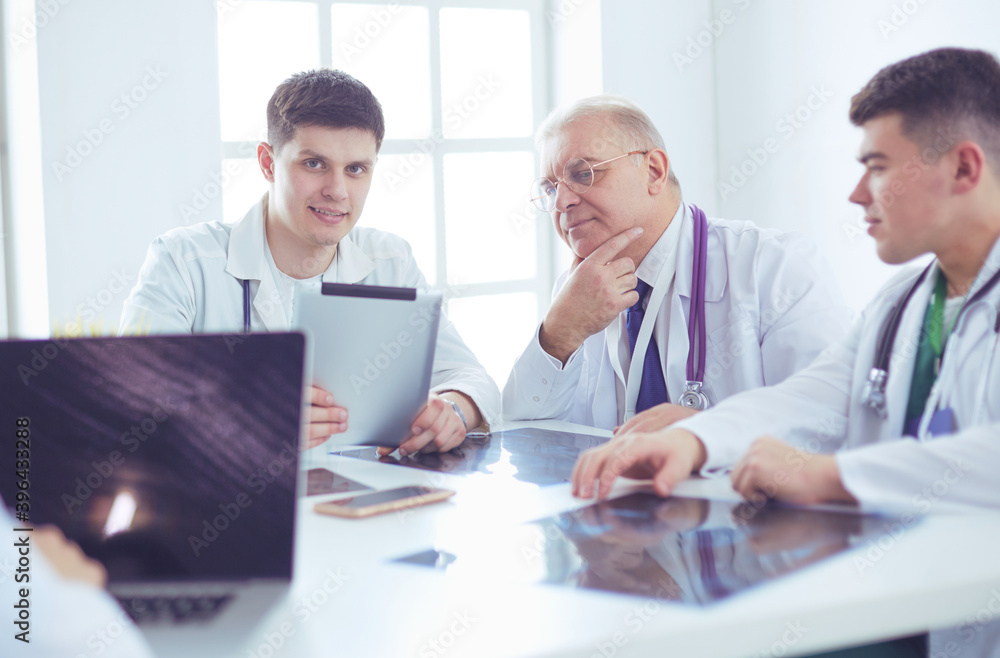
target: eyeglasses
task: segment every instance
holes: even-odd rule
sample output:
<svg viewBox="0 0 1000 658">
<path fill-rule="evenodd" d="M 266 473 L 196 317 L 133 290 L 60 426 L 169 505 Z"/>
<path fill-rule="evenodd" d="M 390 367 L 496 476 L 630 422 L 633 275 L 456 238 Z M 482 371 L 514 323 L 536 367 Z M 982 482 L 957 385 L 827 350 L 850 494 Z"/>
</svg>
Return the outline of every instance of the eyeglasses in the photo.
<svg viewBox="0 0 1000 658">
<path fill-rule="evenodd" d="M 582 194 L 591 188 L 598 172 L 593 168 L 636 154 L 646 155 L 649 151 L 635 150 L 608 160 L 591 165 L 588 161 L 581 158 L 575 158 L 568 161 L 564 166 L 562 178 L 554 182 L 544 177 L 540 177 L 532 183 L 530 191 L 530 201 L 541 211 L 550 212 L 555 208 L 558 183 L 565 183 L 570 190 L 577 194 Z"/>
</svg>

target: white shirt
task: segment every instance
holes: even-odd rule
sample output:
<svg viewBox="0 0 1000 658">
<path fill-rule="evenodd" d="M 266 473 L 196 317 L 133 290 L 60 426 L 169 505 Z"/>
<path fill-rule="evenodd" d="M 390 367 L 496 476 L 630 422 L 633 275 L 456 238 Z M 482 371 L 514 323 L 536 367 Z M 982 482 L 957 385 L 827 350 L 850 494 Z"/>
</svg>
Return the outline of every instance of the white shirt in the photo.
<svg viewBox="0 0 1000 658">
<path fill-rule="evenodd" d="M 704 391 L 713 404 L 744 390 L 777 383 L 809 364 L 825 347 L 844 336 L 851 312 L 844 304 L 816 247 L 800 236 L 760 228 L 751 223 L 709 219 L 705 317 L 707 334 Z M 552 418 L 608 429 L 624 421 L 629 354 L 624 312 L 604 331 L 589 337 L 564 365 L 541 348 L 537 332 L 514 366 L 504 390 L 504 418 L 525 420 Z M 681 204 L 669 227 L 638 266 L 637 275 L 652 286 L 662 268 L 671 268 L 675 274 L 662 277 L 671 286 L 657 310 L 653 329 L 671 402 L 677 402 L 685 389 L 688 348 L 688 322 L 693 281 L 693 219 L 687 205 Z M 568 272 L 557 281 L 556 292 L 564 285 Z M 623 365 L 620 373 L 614 366 L 615 361 Z"/>
<path fill-rule="evenodd" d="M 901 319 L 891 358 L 886 386 L 886 419 L 862 404 L 862 393 L 875 359 L 877 343 L 884 320 L 914 282 L 919 272 L 909 267 L 884 286 L 843 341 L 830 347 L 810 366 L 778 386 L 733 397 L 711 411 L 679 422 L 676 426 L 690 431 L 702 439 L 708 453 L 704 471 L 717 471 L 735 463 L 755 437 L 771 433 L 813 452 L 836 453 L 842 483 L 866 510 L 890 511 L 908 517 L 955 506 L 1000 507 L 1000 386 L 995 385 L 1000 372 L 1000 318 L 1000 284 L 977 300 L 975 295 L 1000 268 L 1000 244 L 998 240 L 970 290 L 969 299 L 947 341 L 940 371 L 925 408 L 922 428 L 937 409 L 952 408 L 957 426 L 954 432 L 933 437 L 922 431 L 919 439 L 901 437 L 923 318 L 937 278 L 933 269 L 912 296 Z"/>
<path fill-rule="evenodd" d="M 154 333 L 231 333 L 243 330 L 243 279 L 251 282 L 251 331 L 288 331 L 291 325 L 287 293 L 282 294 L 276 268 L 269 265 L 264 226 L 265 195 L 238 223 L 208 222 L 174 229 L 152 241 L 136 285 L 125 302 L 119 335 Z M 357 226 L 338 245 L 338 253 L 322 277 L 326 282 L 405 287 L 424 289 L 429 287 L 412 256 L 408 243 L 400 237 L 375 229 Z M 438 336 L 431 385 L 434 392 L 453 390 L 466 394 L 476 403 L 485 421 L 492 425 L 499 421 L 500 397 L 498 387 L 461 339 L 453 324 L 442 314 Z"/>
</svg>

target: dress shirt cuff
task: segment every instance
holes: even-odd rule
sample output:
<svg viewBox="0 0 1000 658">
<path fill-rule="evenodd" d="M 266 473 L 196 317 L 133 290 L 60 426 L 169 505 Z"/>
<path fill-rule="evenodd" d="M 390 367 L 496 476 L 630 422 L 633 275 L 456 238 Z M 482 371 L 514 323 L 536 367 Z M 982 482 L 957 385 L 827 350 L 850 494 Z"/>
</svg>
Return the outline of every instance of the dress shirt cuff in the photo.
<svg viewBox="0 0 1000 658">
<path fill-rule="evenodd" d="M 578 382 L 584 360 L 581 356 L 582 346 L 575 351 L 564 364 L 543 349 L 539 339 L 541 324 L 538 325 L 532 341 L 515 367 L 511 377 L 516 379 L 516 387 L 518 400 L 516 418 L 544 418 L 549 416 L 548 412 L 553 402 L 551 397 L 554 393 L 559 397 L 575 387 L 567 387 L 566 382 Z M 520 407 L 525 404 L 527 409 Z"/>
</svg>

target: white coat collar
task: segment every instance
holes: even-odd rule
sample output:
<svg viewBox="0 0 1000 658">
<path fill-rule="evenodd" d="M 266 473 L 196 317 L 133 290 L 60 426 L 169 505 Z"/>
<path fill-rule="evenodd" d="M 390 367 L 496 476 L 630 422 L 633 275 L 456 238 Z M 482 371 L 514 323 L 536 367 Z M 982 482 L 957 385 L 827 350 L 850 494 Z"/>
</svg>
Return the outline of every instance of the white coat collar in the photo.
<svg viewBox="0 0 1000 658">
<path fill-rule="evenodd" d="M 970 298 L 978 292 L 980 288 L 994 276 L 1000 268 L 1000 238 L 994 244 L 986 260 L 978 273 L 976 278 L 970 288 L 969 294 Z"/>
<path fill-rule="evenodd" d="M 353 284 L 362 280 L 375 270 L 375 261 L 358 246 L 352 239 L 353 230 L 339 242 L 337 255 L 330 267 L 337 267 L 336 277 L 337 282 Z M 329 275 L 324 280 L 334 281 L 334 273 L 328 270 Z"/>
<path fill-rule="evenodd" d="M 264 210 L 268 197 L 266 192 L 259 202 L 253 205 L 245 215 L 232 227 L 228 250 L 226 272 L 238 279 L 262 281 L 271 277 L 265 253 Z"/>
<path fill-rule="evenodd" d="M 677 214 L 684 212 L 676 268 L 675 293 L 690 300 L 692 293 L 693 281 L 694 229 L 692 213 L 686 204 L 682 202 Z M 705 298 L 705 302 L 720 302 L 727 288 L 728 268 L 724 250 L 720 244 L 721 239 L 709 220 L 707 235 L 707 256 Z"/>
<path fill-rule="evenodd" d="M 279 291 L 265 254 L 264 209 L 268 196 L 266 192 L 261 201 L 256 204 L 233 226 L 228 247 L 226 272 L 241 281 L 259 281 L 258 285 L 252 299 L 253 309 L 263 322 L 268 331 L 287 331 L 290 326 L 290 319 L 286 318 Z"/>
</svg>

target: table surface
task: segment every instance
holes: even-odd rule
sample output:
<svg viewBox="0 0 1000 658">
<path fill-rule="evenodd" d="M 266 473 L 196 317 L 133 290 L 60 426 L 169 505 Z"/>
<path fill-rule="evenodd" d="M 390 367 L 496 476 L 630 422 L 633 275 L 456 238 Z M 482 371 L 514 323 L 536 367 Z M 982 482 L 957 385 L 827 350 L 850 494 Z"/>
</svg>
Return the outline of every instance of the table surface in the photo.
<svg viewBox="0 0 1000 658">
<path fill-rule="evenodd" d="M 569 483 L 541 487 L 514 479 L 499 468 L 492 474 L 451 475 L 327 454 L 322 447 L 303 454 L 303 468 L 324 467 L 376 489 L 414 484 L 449 487 L 458 493 L 446 502 L 360 520 L 335 518 L 313 511 L 314 503 L 346 495 L 314 496 L 299 499 L 295 551 L 295 576 L 290 593 L 242 637 L 243 644 L 192 635 L 177 638 L 161 655 L 230 655 L 245 658 L 333 656 L 367 657 L 510 656 L 663 656 L 713 656 L 796 655 L 954 625 L 985 609 L 1000 586 L 1000 513 L 937 514 L 905 527 L 886 528 L 885 533 L 804 569 L 704 607 L 569 587 L 520 584 L 493 573 L 459 574 L 392 562 L 430 548 L 471 546 L 528 522 L 589 504 L 571 497 Z M 679 485 L 676 494 L 727 501 L 739 500 L 726 479 L 691 479 Z M 531 427 L 599 434 L 603 432 L 553 420 L 530 423 Z M 612 492 L 615 497 L 646 488 L 640 483 L 621 481 Z M 529 426 L 516 422 L 503 429 Z"/>
</svg>

